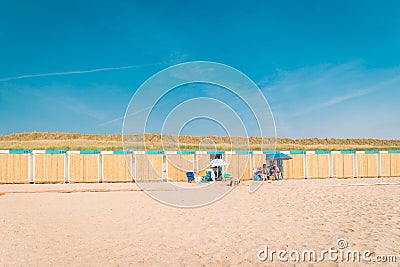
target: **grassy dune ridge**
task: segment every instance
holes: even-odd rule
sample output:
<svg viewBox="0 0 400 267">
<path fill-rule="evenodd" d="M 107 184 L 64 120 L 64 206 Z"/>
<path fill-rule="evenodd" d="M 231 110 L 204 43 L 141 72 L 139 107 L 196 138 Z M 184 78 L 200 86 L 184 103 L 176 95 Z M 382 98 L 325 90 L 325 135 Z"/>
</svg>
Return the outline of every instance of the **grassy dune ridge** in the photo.
<svg viewBox="0 0 400 267">
<path fill-rule="evenodd" d="M 68 133 L 54 132 L 56 133 L 38 132 L 33 132 L 0 136 L 0 149 L 51 149 L 74 150 L 122 150 L 122 134 L 88 134 Z M 341 139 L 329 138 L 321 139 L 315 138 L 301 139 L 277 138 L 277 150 L 375 150 L 400 150 L 400 140 L 386 140 L 366 138 L 362 139 Z M 206 138 L 217 144 L 217 149 L 222 150 L 231 150 L 230 137 L 208 136 L 209 137 L 186 136 L 180 136 L 178 139 L 180 150 L 199 150 L 205 147 L 200 145 Z M 163 148 L 160 135 L 152 134 L 146 134 L 146 139 L 147 149 L 152 150 L 163 150 Z M 259 150 L 261 141 L 260 137 L 240 138 L 235 139 L 245 143 L 249 142 L 250 150 Z M 177 137 L 169 136 L 169 140 L 177 140 Z"/>
</svg>

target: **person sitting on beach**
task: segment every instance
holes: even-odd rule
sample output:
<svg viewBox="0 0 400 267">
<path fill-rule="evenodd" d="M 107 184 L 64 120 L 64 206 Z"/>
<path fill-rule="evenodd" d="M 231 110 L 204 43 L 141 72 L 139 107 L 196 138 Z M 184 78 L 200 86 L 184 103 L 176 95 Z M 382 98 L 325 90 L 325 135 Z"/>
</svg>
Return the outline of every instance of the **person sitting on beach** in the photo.
<svg viewBox="0 0 400 267">
<path fill-rule="evenodd" d="M 278 167 L 277 169 L 277 166 L 273 166 L 272 171 L 273 180 L 279 180 L 280 176 L 280 172 Z"/>
<path fill-rule="evenodd" d="M 194 171 L 194 176 L 195 180 L 193 180 L 197 183 L 200 183 L 201 182 L 203 177 L 199 175 L 198 171 L 196 170 L 198 169 L 194 169 L 193 173 Z"/>
<path fill-rule="evenodd" d="M 266 164 L 264 164 L 262 165 L 261 174 L 261 180 L 265 180 L 263 181 L 269 180 L 268 171 Z"/>
<path fill-rule="evenodd" d="M 271 165 L 269 168 L 268 175 L 269 179 L 274 180 L 274 165 Z"/>
<path fill-rule="evenodd" d="M 273 176 L 272 175 L 274 167 L 274 165 L 271 165 L 269 168 L 269 175 Z"/>
</svg>

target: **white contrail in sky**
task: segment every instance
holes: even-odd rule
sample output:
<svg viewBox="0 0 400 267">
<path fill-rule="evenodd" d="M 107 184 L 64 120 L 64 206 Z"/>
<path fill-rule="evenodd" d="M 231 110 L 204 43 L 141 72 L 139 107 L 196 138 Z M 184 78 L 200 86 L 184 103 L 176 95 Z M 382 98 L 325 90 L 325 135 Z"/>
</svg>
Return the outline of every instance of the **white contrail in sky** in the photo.
<svg viewBox="0 0 400 267">
<path fill-rule="evenodd" d="M 29 78 L 38 77 L 54 76 L 63 75 L 81 74 L 88 73 L 117 70 L 129 69 L 142 67 L 149 66 L 163 64 L 161 63 L 154 63 L 152 64 L 147 64 L 131 66 L 116 67 L 106 68 L 101 68 L 89 70 L 74 71 L 62 72 L 45 73 L 39 74 L 33 74 L 23 75 L 11 77 L 4 78 L 0 78 L 0 82 L 8 81 L 12 80 Z"/>
<path fill-rule="evenodd" d="M 99 125 L 99 126 L 103 126 L 120 121 L 124 120 L 124 117 L 118 117 L 116 118 L 115 118 L 111 120 L 104 122 L 100 124 Z M 135 115 L 136 115 L 152 108 L 154 106 L 148 106 L 150 107 L 146 107 L 142 109 L 136 111 L 132 113 L 127 114 L 124 116 L 129 117 Z"/>
</svg>

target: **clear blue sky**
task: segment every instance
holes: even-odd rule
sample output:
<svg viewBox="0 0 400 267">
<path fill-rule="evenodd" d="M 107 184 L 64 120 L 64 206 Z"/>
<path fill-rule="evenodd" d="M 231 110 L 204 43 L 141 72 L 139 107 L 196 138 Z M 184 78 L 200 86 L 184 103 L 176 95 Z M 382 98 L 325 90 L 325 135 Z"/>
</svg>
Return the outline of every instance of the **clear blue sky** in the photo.
<svg viewBox="0 0 400 267">
<path fill-rule="evenodd" d="M 180 62 L 200 60 L 219 62 L 229 65 L 243 72 L 258 84 L 269 102 L 275 118 L 278 136 L 295 138 L 312 137 L 337 137 L 342 138 L 365 137 L 398 139 L 400 130 L 400 28 L 400 1 L 135 1 L 1 1 L 0 7 L 0 134 L 36 131 L 94 133 L 121 133 L 122 119 L 129 101 L 136 89 L 149 77 L 164 68 Z M 139 67 L 72 74 L 66 73 L 128 66 Z M 59 75 L 28 77 L 23 75 L 44 74 L 65 73 Z M 199 127 L 198 134 L 208 134 Z"/>
</svg>

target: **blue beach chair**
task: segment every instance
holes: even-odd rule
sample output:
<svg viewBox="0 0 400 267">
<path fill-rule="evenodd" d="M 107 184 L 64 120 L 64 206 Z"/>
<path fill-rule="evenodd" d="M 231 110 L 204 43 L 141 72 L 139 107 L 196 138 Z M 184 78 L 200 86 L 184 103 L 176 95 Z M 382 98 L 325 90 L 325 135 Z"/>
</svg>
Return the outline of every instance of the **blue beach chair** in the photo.
<svg viewBox="0 0 400 267">
<path fill-rule="evenodd" d="M 195 180 L 194 173 L 192 172 L 186 172 L 186 175 L 189 183 L 194 181 Z"/>
<path fill-rule="evenodd" d="M 232 177 L 232 175 L 230 174 L 224 174 L 223 176 L 224 180 L 231 179 Z"/>
<path fill-rule="evenodd" d="M 203 177 L 203 181 L 206 182 L 210 182 L 212 178 L 211 177 L 211 171 L 207 171 L 206 175 L 207 176 Z"/>
</svg>

